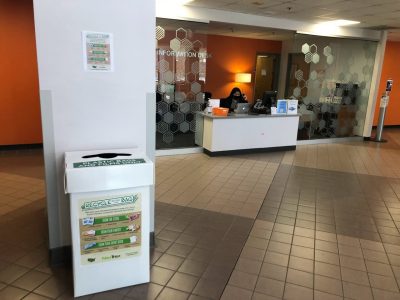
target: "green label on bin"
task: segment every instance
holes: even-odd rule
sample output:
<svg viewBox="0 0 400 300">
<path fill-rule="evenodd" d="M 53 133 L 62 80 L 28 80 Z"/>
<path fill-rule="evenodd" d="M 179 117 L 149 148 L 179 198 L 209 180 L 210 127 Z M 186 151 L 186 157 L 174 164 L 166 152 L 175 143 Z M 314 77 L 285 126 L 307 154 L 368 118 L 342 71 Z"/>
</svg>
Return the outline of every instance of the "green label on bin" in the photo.
<svg viewBox="0 0 400 300">
<path fill-rule="evenodd" d="M 140 158 L 138 159 L 123 159 L 103 160 L 73 163 L 73 168 L 79 168 L 94 167 L 111 166 L 118 165 L 135 164 L 139 164 L 147 162 L 144 159 Z"/>
</svg>

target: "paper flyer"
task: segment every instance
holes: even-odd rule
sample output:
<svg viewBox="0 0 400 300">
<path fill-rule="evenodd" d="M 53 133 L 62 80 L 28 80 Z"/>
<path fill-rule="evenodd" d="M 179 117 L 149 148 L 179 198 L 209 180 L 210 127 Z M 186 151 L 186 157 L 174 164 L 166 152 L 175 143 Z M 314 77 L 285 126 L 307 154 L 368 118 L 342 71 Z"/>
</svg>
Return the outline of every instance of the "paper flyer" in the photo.
<svg viewBox="0 0 400 300">
<path fill-rule="evenodd" d="M 81 264 L 84 265 L 122 259 L 132 257 L 140 254 L 141 244 L 141 193 L 134 193 L 136 194 L 125 195 L 102 199 L 79 199 L 79 223 Z"/>
<path fill-rule="evenodd" d="M 113 72 L 113 59 L 112 55 L 113 51 L 113 38 L 111 33 L 90 32 L 84 31 L 82 33 L 83 41 L 83 45 L 84 67 L 86 71 L 90 71 Z"/>
</svg>

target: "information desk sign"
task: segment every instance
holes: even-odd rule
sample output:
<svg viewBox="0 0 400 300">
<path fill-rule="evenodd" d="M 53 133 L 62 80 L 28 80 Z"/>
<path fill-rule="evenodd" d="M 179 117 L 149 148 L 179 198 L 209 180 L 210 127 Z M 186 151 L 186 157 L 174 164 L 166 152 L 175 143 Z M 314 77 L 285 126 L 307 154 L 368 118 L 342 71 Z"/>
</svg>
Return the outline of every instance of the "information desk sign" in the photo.
<svg viewBox="0 0 400 300">
<path fill-rule="evenodd" d="M 74 292 L 75 297 L 138 284 L 149 282 L 150 278 L 149 248 L 150 222 L 150 188 L 154 183 L 153 163 L 143 154 L 135 152 L 135 149 L 119 149 L 110 151 L 70 152 L 65 153 L 65 191 L 70 194 L 70 205 L 72 240 L 73 256 Z"/>
</svg>

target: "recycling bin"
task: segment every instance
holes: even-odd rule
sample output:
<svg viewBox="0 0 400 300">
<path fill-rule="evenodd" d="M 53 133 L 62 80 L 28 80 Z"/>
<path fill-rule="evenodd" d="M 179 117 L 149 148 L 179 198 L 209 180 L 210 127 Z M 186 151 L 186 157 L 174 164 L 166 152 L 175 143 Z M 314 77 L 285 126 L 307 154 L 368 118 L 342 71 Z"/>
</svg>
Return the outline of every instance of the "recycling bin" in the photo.
<svg viewBox="0 0 400 300">
<path fill-rule="evenodd" d="M 154 183 L 154 169 L 153 162 L 142 153 L 135 149 L 115 149 L 109 150 L 70 152 L 65 152 L 65 192 L 69 194 L 72 238 L 74 293 L 75 297 L 138 284 L 147 283 L 150 279 L 149 241 L 150 229 L 150 188 Z"/>
</svg>

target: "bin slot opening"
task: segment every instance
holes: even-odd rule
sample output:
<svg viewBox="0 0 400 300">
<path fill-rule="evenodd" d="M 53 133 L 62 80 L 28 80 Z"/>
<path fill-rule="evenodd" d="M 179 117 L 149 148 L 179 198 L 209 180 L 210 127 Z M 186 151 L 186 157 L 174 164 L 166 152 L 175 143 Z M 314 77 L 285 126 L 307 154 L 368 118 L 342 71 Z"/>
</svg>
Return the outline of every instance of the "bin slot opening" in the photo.
<svg viewBox="0 0 400 300">
<path fill-rule="evenodd" d="M 90 158 L 94 158 L 98 157 L 99 158 L 106 159 L 115 158 L 121 156 L 132 156 L 132 154 L 126 153 L 98 153 L 100 154 L 95 154 L 83 156 L 81 157 L 85 159 Z"/>
</svg>

